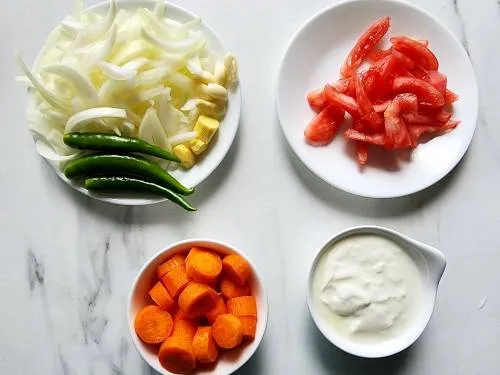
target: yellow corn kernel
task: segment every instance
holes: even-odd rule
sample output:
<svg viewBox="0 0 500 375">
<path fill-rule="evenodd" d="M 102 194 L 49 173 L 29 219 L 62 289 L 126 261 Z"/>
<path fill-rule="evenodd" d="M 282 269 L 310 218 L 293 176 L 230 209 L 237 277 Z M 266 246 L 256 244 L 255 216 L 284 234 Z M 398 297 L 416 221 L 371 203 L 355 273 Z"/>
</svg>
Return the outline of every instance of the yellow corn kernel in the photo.
<svg viewBox="0 0 500 375">
<path fill-rule="evenodd" d="M 219 126 L 219 121 L 213 118 L 202 115 L 200 115 L 194 127 L 193 131 L 197 133 L 197 138 L 208 144 L 210 142 L 217 131 Z"/>
<path fill-rule="evenodd" d="M 178 157 L 181 161 L 181 164 L 184 168 L 189 169 L 196 163 L 196 157 L 190 149 L 185 145 L 181 144 L 174 147 L 173 150 L 174 155 Z"/>
<path fill-rule="evenodd" d="M 191 139 L 189 146 L 191 150 L 195 155 L 199 155 L 206 151 L 208 144 L 197 138 L 196 138 L 192 140 Z"/>
</svg>

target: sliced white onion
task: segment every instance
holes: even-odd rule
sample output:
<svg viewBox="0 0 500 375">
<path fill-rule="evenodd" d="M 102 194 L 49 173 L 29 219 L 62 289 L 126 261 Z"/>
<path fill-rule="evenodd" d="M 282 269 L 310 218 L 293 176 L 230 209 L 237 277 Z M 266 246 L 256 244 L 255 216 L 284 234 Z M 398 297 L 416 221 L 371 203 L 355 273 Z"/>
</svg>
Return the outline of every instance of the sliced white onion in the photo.
<svg viewBox="0 0 500 375">
<path fill-rule="evenodd" d="M 97 105 L 98 101 L 98 94 L 92 82 L 85 76 L 72 67 L 67 65 L 61 64 L 53 64 L 55 65 L 50 65 L 44 68 L 44 71 L 57 75 L 70 82 L 73 86 L 80 96 L 83 102 L 91 106 Z"/>
<path fill-rule="evenodd" d="M 72 132 L 84 125 L 94 121 L 99 120 L 111 118 L 122 119 L 127 119 L 127 114 L 125 110 L 119 108 L 103 107 L 96 107 L 98 108 L 93 108 L 79 112 L 70 117 L 66 125 L 65 132 Z"/>
<path fill-rule="evenodd" d="M 118 66 L 104 61 L 99 61 L 98 65 L 106 76 L 111 79 L 120 81 L 127 80 L 134 78 L 136 74 L 136 69 Z"/>
<path fill-rule="evenodd" d="M 177 42 L 170 41 L 166 40 L 161 40 L 152 34 L 147 30 L 143 28 L 141 31 L 142 38 L 157 48 L 167 53 L 183 53 L 188 54 L 193 52 L 199 49 L 203 46 L 205 42 L 200 33 L 195 33 L 188 39 Z"/>
<path fill-rule="evenodd" d="M 69 161 L 79 157 L 81 154 L 81 152 L 76 152 L 72 154 L 66 155 L 61 155 L 55 151 L 51 144 L 43 140 L 40 139 L 35 142 L 36 151 L 39 152 L 37 153 L 47 160 L 59 162 Z"/>
<path fill-rule="evenodd" d="M 197 137 L 197 133 L 192 131 L 190 132 L 180 133 L 173 136 L 168 139 L 169 143 L 173 146 L 191 141 Z"/>
</svg>

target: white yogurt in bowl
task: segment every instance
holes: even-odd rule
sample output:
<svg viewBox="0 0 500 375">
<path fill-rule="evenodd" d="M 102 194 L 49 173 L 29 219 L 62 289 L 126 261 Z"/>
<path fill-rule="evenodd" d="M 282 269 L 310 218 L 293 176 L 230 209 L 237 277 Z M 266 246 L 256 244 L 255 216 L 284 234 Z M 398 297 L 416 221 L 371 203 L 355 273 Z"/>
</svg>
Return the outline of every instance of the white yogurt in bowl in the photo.
<svg viewBox="0 0 500 375">
<path fill-rule="evenodd" d="M 445 267 L 445 257 L 437 250 L 420 243 L 391 230 L 379 227 L 357 227 L 343 232 L 331 239 L 320 251 L 313 264 L 309 280 L 308 303 L 313 319 L 320 330 L 333 344 L 350 353 L 366 357 L 382 357 L 397 353 L 412 344 L 423 331 L 432 313 L 438 284 Z"/>
</svg>

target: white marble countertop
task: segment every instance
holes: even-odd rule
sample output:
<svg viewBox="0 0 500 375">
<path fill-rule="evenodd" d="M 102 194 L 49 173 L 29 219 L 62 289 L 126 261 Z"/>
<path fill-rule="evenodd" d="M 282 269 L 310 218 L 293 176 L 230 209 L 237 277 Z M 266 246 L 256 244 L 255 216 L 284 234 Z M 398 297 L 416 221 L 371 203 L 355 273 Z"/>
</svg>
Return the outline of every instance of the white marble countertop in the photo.
<svg viewBox="0 0 500 375">
<path fill-rule="evenodd" d="M 244 102 L 239 136 L 222 165 L 201 187 L 193 202 L 201 209 L 196 215 L 185 214 L 167 204 L 141 208 L 121 208 L 92 201 L 67 188 L 37 155 L 24 122 L 25 94 L 12 77 L 19 73 L 13 56 L 17 48 L 31 62 L 49 31 L 73 8 L 72 0 L 3 0 L 0 4 L 0 36 L 2 52 L 0 63 L 1 126 L 4 130 L 0 140 L 0 212 L 0 374 L 59 374 L 63 375 L 152 374 L 133 347 L 126 327 L 125 300 L 133 278 L 145 260 L 170 242 L 192 237 L 209 237 L 233 244 L 249 254 L 263 273 L 271 305 L 269 327 L 258 353 L 238 374 L 399 374 L 404 375 L 437 374 L 497 375 L 500 367 L 500 236 L 500 73 L 500 2 L 496 0 L 419 0 L 414 2 L 438 17 L 454 31 L 468 50 L 477 74 L 481 98 L 478 128 L 468 154 L 452 174 L 437 186 L 414 196 L 387 201 L 357 198 L 329 187 L 308 172 L 287 147 L 278 125 L 273 100 L 275 78 L 283 51 L 295 30 L 317 11 L 335 1 L 330 0 L 176 1 L 206 18 L 240 60 Z M 449 261 L 441 286 L 435 313 L 424 335 L 408 350 L 389 359 L 363 360 L 347 355 L 328 344 L 314 326 L 304 303 L 308 269 L 318 247 L 336 232 L 350 226 L 370 223 L 388 226 L 442 249 Z"/>
</svg>

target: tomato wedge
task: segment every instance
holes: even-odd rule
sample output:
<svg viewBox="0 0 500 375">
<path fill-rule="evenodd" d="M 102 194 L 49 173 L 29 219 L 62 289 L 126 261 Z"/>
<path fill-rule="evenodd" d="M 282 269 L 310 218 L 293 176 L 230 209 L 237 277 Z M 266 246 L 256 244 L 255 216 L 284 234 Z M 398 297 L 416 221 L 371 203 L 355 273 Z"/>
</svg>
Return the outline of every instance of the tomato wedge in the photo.
<svg viewBox="0 0 500 375">
<path fill-rule="evenodd" d="M 367 134 L 357 130 L 353 129 L 347 129 L 344 134 L 344 137 L 348 139 L 360 142 L 363 142 L 375 145 L 381 146 L 385 146 L 385 138 L 384 134 Z"/>
<path fill-rule="evenodd" d="M 356 94 L 356 98 L 358 105 L 360 114 L 362 119 L 366 121 L 370 128 L 371 132 L 378 132 L 383 131 L 384 127 L 384 121 L 380 115 L 376 112 L 372 103 L 369 98 L 365 89 L 363 85 L 362 79 L 360 74 L 355 74 L 354 79 Z"/>
<path fill-rule="evenodd" d="M 342 78 L 332 84 L 332 88 L 333 86 L 338 92 L 351 96 L 355 96 L 355 92 L 354 81 L 351 76 L 347 78 Z"/>
<path fill-rule="evenodd" d="M 374 104 L 374 110 L 379 113 L 383 113 L 388 107 L 391 104 L 392 100 L 388 100 L 386 101 L 378 104 Z"/>
<path fill-rule="evenodd" d="M 428 74 L 428 82 L 432 85 L 444 96 L 445 96 L 446 92 L 447 80 L 447 76 L 438 71 L 429 71 Z"/>
<path fill-rule="evenodd" d="M 428 47 L 416 40 L 404 36 L 402 37 L 391 37 L 390 40 L 393 45 L 395 49 L 405 54 L 417 64 L 425 69 L 430 70 L 438 70 L 439 63 L 436 57 Z"/>
<path fill-rule="evenodd" d="M 317 112 L 319 112 L 325 108 L 328 104 L 327 102 L 324 94 L 323 89 L 317 89 L 312 91 L 307 94 L 307 100 L 311 108 Z"/>
<path fill-rule="evenodd" d="M 313 146 L 323 146 L 329 144 L 333 139 L 340 125 L 344 119 L 344 111 L 333 106 L 327 106 L 313 118 L 304 131 L 305 138 L 307 143 Z"/>
<path fill-rule="evenodd" d="M 448 121 L 445 125 L 441 126 L 417 125 L 409 126 L 409 130 L 411 138 L 413 143 L 416 143 L 423 134 L 428 133 L 437 133 L 442 134 L 450 131 L 454 129 L 459 125 L 459 121 Z"/>
<path fill-rule="evenodd" d="M 369 59 L 375 62 L 380 60 L 387 56 L 391 55 L 392 51 L 392 48 L 388 48 L 390 49 L 375 49 L 370 52 L 367 56 L 367 59 Z"/>
<path fill-rule="evenodd" d="M 405 148 L 410 146 L 413 144 L 410 138 L 407 127 L 401 115 L 402 112 L 413 112 L 417 111 L 418 105 L 418 99 L 415 94 L 400 94 L 395 97 L 384 113 L 386 138 L 385 146 L 390 149 Z"/>
<path fill-rule="evenodd" d="M 393 82 L 393 89 L 395 93 L 411 93 L 416 94 L 419 99 L 420 104 L 431 108 L 435 108 L 444 106 L 445 102 L 443 95 L 431 84 L 421 79 L 408 77 L 396 77 Z"/>
<path fill-rule="evenodd" d="M 411 112 L 403 114 L 403 119 L 409 123 L 415 124 L 428 125 L 434 126 L 437 124 L 443 124 L 447 123 L 450 119 L 452 114 L 444 109 L 437 114 L 433 116 L 415 112 Z"/>
<path fill-rule="evenodd" d="M 446 89 L 445 96 L 445 103 L 448 105 L 450 105 L 459 99 L 459 96 L 452 91 L 448 89 Z"/>
<path fill-rule="evenodd" d="M 377 20 L 366 29 L 356 43 L 349 53 L 341 68 L 341 76 L 345 78 L 350 76 L 355 72 L 362 62 L 365 57 L 373 50 L 389 29 L 391 20 L 390 17 L 384 17 Z"/>
<path fill-rule="evenodd" d="M 329 85 L 325 85 L 324 91 L 327 102 L 331 105 L 342 109 L 350 114 L 354 117 L 360 117 L 359 107 L 355 99 L 352 97 L 339 92 Z"/>
<path fill-rule="evenodd" d="M 372 101 L 377 102 L 384 102 L 392 97 L 392 82 L 383 78 L 382 75 L 377 67 L 372 67 L 365 72 L 362 76 L 363 84 L 368 96 Z"/>
</svg>

